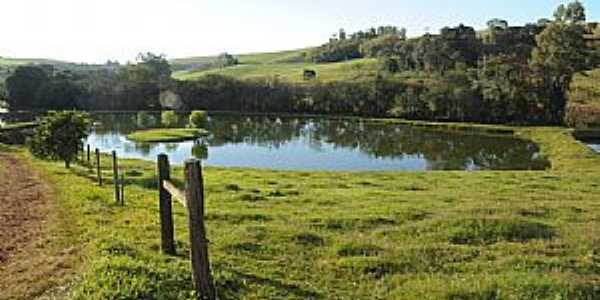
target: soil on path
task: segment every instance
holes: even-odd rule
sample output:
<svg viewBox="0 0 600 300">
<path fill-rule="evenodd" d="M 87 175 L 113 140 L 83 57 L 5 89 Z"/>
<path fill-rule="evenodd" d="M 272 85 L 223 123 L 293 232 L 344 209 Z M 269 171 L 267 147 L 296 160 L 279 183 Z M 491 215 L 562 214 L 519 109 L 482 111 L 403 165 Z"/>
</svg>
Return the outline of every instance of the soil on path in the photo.
<svg viewBox="0 0 600 300">
<path fill-rule="evenodd" d="M 6 153 L 0 153 L 0 266 L 7 264 L 26 249 L 34 241 L 40 239 L 47 216 L 48 201 L 49 189 L 48 185 L 42 181 L 16 157 Z"/>
<path fill-rule="evenodd" d="M 39 175 L 34 172 L 26 160 L 13 153 L 0 151 L 0 299 L 21 299 L 44 298 L 44 294 L 62 284 L 61 279 L 71 272 L 73 263 L 70 257 L 70 251 L 58 250 L 51 246 L 55 236 L 48 230 L 50 225 L 57 216 L 50 186 Z"/>
</svg>

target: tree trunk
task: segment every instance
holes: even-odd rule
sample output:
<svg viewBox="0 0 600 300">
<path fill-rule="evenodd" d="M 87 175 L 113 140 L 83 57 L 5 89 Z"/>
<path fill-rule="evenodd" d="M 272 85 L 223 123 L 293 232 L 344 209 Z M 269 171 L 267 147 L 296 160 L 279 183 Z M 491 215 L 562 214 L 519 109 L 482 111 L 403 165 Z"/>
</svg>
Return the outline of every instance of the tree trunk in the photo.
<svg viewBox="0 0 600 300">
<path fill-rule="evenodd" d="M 70 161 L 68 160 L 63 161 L 65 162 L 65 166 L 68 170 L 70 167 Z"/>
</svg>

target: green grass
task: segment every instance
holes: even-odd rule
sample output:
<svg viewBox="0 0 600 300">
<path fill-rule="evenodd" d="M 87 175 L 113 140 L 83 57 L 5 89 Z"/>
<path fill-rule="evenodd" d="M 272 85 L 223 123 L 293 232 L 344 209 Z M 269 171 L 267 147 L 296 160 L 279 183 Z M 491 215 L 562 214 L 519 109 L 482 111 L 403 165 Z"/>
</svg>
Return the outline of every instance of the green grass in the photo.
<svg viewBox="0 0 600 300">
<path fill-rule="evenodd" d="M 230 168 L 205 168 L 206 214 L 211 264 L 220 299 L 594 299 L 599 297 L 600 267 L 600 184 L 600 157 L 573 139 L 569 130 L 560 128 L 514 128 L 515 134 L 538 142 L 543 152 L 552 162 L 553 168 L 547 171 L 503 172 L 488 171 L 478 172 L 291 172 Z M 125 208 L 113 204 L 111 183 L 101 188 L 94 184 L 93 169 L 79 166 L 67 171 L 61 163 L 35 161 L 35 166 L 59 192 L 60 203 L 69 217 L 68 223 L 82 232 L 71 241 L 84 249 L 85 263 L 71 290 L 73 299 L 135 299 L 140 298 L 191 299 L 192 288 L 187 253 L 189 247 L 185 212 L 178 204 L 173 204 L 179 257 L 160 255 L 155 164 L 135 160 L 123 160 L 120 165 L 125 171 L 127 181 Z M 104 178 L 110 178 L 110 159 L 103 159 Z M 175 168 L 171 174 L 180 185 L 182 168 Z"/>
<path fill-rule="evenodd" d="M 240 79 L 270 78 L 277 77 L 282 80 L 299 83 L 304 82 L 303 73 L 305 69 L 316 70 L 318 80 L 326 82 L 328 81 L 343 80 L 351 81 L 375 77 L 377 70 L 377 60 L 373 59 L 360 59 L 345 62 L 335 63 L 318 64 L 302 62 L 303 63 L 277 63 L 240 65 L 226 68 L 203 71 L 184 71 L 175 73 L 174 77 L 181 80 L 191 80 L 200 78 L 209 74 L 215 74 L 234 77 Z"/>
<path fill-rule="evenodd" d="M 59 64 L 65 64 L 66 62 L 61 61 L 57 60 L 47 59 L 42 59 L 20 58 L 12 58 L 0 57 L 0 66 L 7 66 L 11 67 L 15 66 L 33 64 L 48 64 L 52 65 Z"/>
<path fill-rule="evenodd" d="M 5 126 L 0 126 L 0 132 L 6 131 L 9 130 L 16 130 L 30 128 L 35 127 L 37 123 L 35 122 L 19 122 L 17 123 L 12 123 L 3 125 Z"/>
<path fill-rule="evenodd" d="M 304 82 L 303 73 L 306 68 L 317 71 L 317 78 L 322 81 L 348 80 L 349 81 L 373 78 L 377 72 L 377 59 L 361 59 L 337 63 L 330 63 L 318 64 L 307 62 L 304 58 L 304 54 L 311 49 L 296 50 L 268 53 L 262 53 L 242 55 L 238 56 L 239 61 L 239 65 L 230 67 L 206 70 L 195 70 L 192 68 L 186 70 L 185 66 L 192 66 L 195 64 L 206 64 L 214 61 L 216 57 L 198 57 L 172 60 L 171 62 L 176 69 L 185 69 L 174 73 L 174 78 L 182 80 L 194 80 L 210 74 L 215 74 L 234 77 L 240 79 L 272 78 L 277 77 L 282 80 L 299 83 Z"/>
<path fill-rule="evenodd" d="M 137 131 L 127 135 L 127 139 L 137 142 L 153 143 L 154 142 L 177 142 L 189 140 L 193 140 L 203 135 L 207 135 L 207 131 L 202 129 L 182 128 L 163 128 L 161 129 L 155 129 L 143 130 Z"/>
<path fill-rule="evenodd" d="M 256 64 L 262 64 L 294 62 L 299 62 L 304 60 L 304 54 L 311 49 L 299 49 L 297 50 L 292 50 L 276 52 L 257 53 L 249 54 L 235 55 L 238 59 L 239 64 L 247 65 Z M 176 59 L 170 60 L 170 64 L 176 68 L 174 69 L 184 69 L 188 67 L 192 67 L 199 64 L 209 64 L 215 62 L 218 58 L 215 56 L 201 56 L 199 57 L 193 57 Z"/>
</svg>

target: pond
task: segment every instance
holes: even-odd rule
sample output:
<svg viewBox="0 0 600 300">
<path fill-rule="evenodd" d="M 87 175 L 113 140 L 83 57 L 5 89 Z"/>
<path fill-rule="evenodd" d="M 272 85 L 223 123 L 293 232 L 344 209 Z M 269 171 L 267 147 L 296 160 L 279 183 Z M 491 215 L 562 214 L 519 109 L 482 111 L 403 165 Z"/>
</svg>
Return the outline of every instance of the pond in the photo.
<svg viewBox="0 0 600 300">
<path fill-rule="evenodd" d="M 161 143 L 145 144 L 128 141 L 126 135 L 140 128 L 158 127 L 160 116 L 155 114 L 150 118 L 137 118 L 136 114 L 99 114 L 94 116 L 97 125 L 87 141 L 93 149 L 98 148 L 105 152 L 116 150 L 120 158 L 136 158 L 155 161 L 158 154 L 167 153 L 172 164 L 182 164 L 186 159 L 194 157 L 203 159 L 205 165 L 227 167 L 243 167 L 288 170 L 374 171 L 379 170 L 521 170 L 546 169 L 549 163 L 539 155 L 539 149 L 534 143 L 509 136 L 470 134 L 360 121 L 319 118 L 282 117 L 227 115 L 211 115 L 209 123 L 210 136 L 194 141 L 175 143 Z M 188 118 L 180 116 L 182 125 Z"/>
<path fill-rule="evenodd" d="M 595 152 L 600 153 L 600 140 L 592 140 L 590 141 L 586 141 L 586 144 L 594 150 Z"/>
<path fill-rule="evenodd" d="M 574 131 L 573 136 L 581 142 L 588 146 L 596 153 L 600 153 L 600 130 L 596 128 L 591 129 L 578 129 Z"/>
</svg>

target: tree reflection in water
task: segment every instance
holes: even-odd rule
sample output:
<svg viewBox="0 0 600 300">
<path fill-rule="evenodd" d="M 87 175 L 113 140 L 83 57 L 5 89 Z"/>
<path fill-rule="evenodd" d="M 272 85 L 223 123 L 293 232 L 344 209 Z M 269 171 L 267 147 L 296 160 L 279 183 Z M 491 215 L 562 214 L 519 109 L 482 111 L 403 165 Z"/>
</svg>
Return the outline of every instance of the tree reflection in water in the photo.
<svg viewBox="0 0 600 300">
<path fill-rule="evenodd" d="M 294 118 L 284 119 L 265 117 L 255 117 L 240 123 L 238 118 L 222 117 L 210 123 L 211 136 L 205 140 L 211 146 L 219 146 L 231 143 L 242 143 L 277 148 L 296 140 L 306 140 L 311 147 L 318 150 L 325 144 L 332 144 L 336 148 L 357 150 L 376 158 L 390 158 L 421 157 L 429 161 L 429 169 L 437 170 L 480 169 L 500 170 L 507 169 L 543 169 L 548 167 L 548 162 L 540 156 L 538 147 L 532 142 L 508 136 L 459 133 L 455 131 L 433 130 L 414 127 L 346 120 L 317 119 L 302 119 Z"/>
<path fill-rule="evenodd" d="M 426 161 L 426 168 L 430 170 L 509 170 L 546 169 L 549 165 L 548 161 L 539 155 L 539 148 L 532 142 L 503 135 L 489 135 L 457 132 L 343 119 L 304 118 L 230 115 L 220 115 L 210 117 L 209 126 L 210 135 L 194 142 L 191 151 L 193 157 L 208 159 L 209 148 L 240 144 L 263 147 L 276 150 L 289 145 L 300 143 L 315 151 L 350 150 L 365 154 L 374 159 L 422 159 Z M 135 115 L 127 114 L 107 114 L 97 116 L 98 121 L 104 125 L 96 128 L 96 134 L 107 136 L 116 135 L 125 135 L 137 129 L 141 123 Z M 155 144 L 135 144 L 136 151 L 148 155 L 154 151 Z M 162 144 L 167 151 L 176 151 L 180 144 Z M 152 118 L 159 119 L 160 115 L 153 115 Z"/>
</svg>

